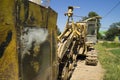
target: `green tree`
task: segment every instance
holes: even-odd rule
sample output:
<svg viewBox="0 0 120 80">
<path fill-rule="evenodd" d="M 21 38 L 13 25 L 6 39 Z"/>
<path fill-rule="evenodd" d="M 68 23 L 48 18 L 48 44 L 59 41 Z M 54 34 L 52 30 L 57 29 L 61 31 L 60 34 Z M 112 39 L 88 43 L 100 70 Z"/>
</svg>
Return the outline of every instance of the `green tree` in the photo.
<svg viewBox="0 0 120 80">
<path fill-rule="evenodd" d="M 57 35 L 59 36 L 61 33 L 60 29 L 57 27 Z"/>
<path fill-rule="evenodd" d="M 87 19 L 89 18 L 87 16 L 83 16 L 85 17 L 82 17 L 82 21 L 86 20 Z"/>
<path fill-rule="evenodd" d="M 106 38 L 104 39 L 111 41 L 113 41 L 115 37 L 116 36 L 120 36 L 120 22 L 115 23 L 111 24 L 109 29 L 107 30 L 106 34 Z"/>
<path fill-rule="evenodd" d="M 88 13 L 88 18 L 95 17 L 95 16 L 99 16 L 96 12 L 92 11 Z"/>
</svg>

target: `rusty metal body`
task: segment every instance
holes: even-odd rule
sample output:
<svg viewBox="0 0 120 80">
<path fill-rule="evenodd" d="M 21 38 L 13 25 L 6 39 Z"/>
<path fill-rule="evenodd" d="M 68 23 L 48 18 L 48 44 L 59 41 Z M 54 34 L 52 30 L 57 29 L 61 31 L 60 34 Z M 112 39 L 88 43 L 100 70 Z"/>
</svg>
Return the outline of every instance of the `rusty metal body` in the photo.
<svg viewBox="0 0 120 80">
<path fill-rule="evenodd" d="M 68 13 L 65 14 L 69 17 L 68 18 L 65 29 L 61 35 L 59 36 L 58 37 L 59 44 L 58 45 L 58 50 L 59 66 L 59 79 L 65 80 L 69 79 L 72 72 L 76 64 L 76 60 L 77 56 L 79 53 L 79 51 L 82 55 L 83 54 L 85 53 L 85 49 L 88 47 L 85 48 L 85 43 L 87 32 L 87 24 L 84 22 L 74 22 L 72 17 L 73 13 L 72 14 L 71 8 L 72 10 L 74 9 L 70 7 L 72 6 L 68 7 Z M 71 22 L 70 20 L 71 18 Z"/>
<path fill-rule="evenodd" d="M 58 67 L 56 51 L 56 44 L 57 46 L 56 37 L 56 29 L 57 13 L 50 8 L 47 8 L 43 6 L 41 6 L 35 3 L 31 2 L 27 0 L 1 0 L 0 3 L 0 80 L 55 80 L 57 79 Z"/>
<path fill-rule="evenodd" d="M 59 72 L 60 70 L 59 75 L 60 79 L 64 80 L 68 80 L 69 79 L 76 64 L 77 59 L 76 61 L 78 55 L 85 55 L 86 57 L 86 63 L 93 64 L 97 64 L 97 57 L 96 52 L 92 51 L 94 50 L 93 46 L 95 42 L 96 44 L 97 38 L 96 33 L 95 33 L 97 29 L 96 27 L 96 23 L 95 21 L 91 23 L 90 20 L 95 19 L 97 19 L 97 17 L 90 18 L 84 21 L 76 22 L 75 23 L 73 19 L 72 15 L 73 17 L 73 13 L 72 10 L 74 9 L 70 7 L 72 6 L 68 7 L 68 13 L 65 14 L 69 17 L 68 18 L 65 29 L 61 35 L 59 36 L 58 37 L 59 44 L 58 45 L 58 50 L 59 66 Z M 92 26 L 92 27 L 94 31 L 94 33 L 90 35 L 91 36 L 93 37 L 89 37 L 89 34 L 88 35 L 89 31 L 91 33 L 89 29 L 90 28 L 91 28 L 90 24 L 94 24 L 94 26 Z M 71 18 L 71 22 L 70 20 Z M 94 27 L 96 28 L 93 28 Z"/>
</svg>

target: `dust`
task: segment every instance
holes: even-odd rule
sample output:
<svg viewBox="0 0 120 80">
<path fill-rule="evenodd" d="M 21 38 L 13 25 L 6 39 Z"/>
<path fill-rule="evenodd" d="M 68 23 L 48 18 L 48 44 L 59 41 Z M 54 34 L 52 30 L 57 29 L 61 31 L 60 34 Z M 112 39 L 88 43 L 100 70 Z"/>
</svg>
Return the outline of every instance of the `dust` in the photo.
<svg viewBox="0 0 120 80">
<path fill-rule="evenodd" d="M 33 42 L 34 44 L 34 46 L 38 46 L 46 40 L 48 35 L 48 30 L 44 28 L 25 28 L 23 32 L 22 31 L 21 41 L 23 50 L 22 51 L 22 58 L 23 58 L 25 54 L 29 54 L 30 56 L 30 52 L 29 51 L 32 46 Z"/>
</svg>

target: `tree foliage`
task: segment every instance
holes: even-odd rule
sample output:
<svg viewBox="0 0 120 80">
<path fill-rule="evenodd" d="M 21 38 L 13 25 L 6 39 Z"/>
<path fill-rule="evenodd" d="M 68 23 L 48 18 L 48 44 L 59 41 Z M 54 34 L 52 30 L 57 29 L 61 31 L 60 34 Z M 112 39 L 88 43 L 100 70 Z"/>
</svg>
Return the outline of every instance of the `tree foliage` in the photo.
<svg viewBox="0 0 120 80">
<path fill-rule="evenodd" d="M 82 21 L 86 20 L 87 18 L 88 20 L 88 16 L 84 16 L 83 18 L 82 16 Z"/>
<path fill-rule="evenodd" d="M 57 35 L 59 36 L 61 33 L 60 29 L 57 27 Z"/>
<path fill-rule="evenodd" d="M 106 34 L 106 38 L 104 39 L 108 40 L 113 41 L 115 37 L 116 36 L 120 36 L 120 22 L 115 23 L 111 24 L 109 29 L 107 30 Z"/>
<path fill-rule="evenodd" d="M 95 12 L 92 11 L 88 13 L 88 17 L 90 18 L 96 16 L 100 16 Z"/>
</svg>

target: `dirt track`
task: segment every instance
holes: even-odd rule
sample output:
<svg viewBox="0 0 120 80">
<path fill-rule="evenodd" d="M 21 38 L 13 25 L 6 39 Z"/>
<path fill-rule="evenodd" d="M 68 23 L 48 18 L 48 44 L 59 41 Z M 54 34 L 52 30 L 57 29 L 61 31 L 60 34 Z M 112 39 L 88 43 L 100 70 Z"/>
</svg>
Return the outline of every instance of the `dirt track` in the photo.
<svg viewBox="0 0 120 80">
<path fill-rule="evenodd" d="M 74 71 L 70 80 L 104 80 L 102 79 L 103 77 L 104 71 L 101 66 L 99 62 L 97 66 L 95 66 L 85 65 L 85 61 L 78 60 L 80 61 L 77 62 L 77 66 Z"/>
</svg>

